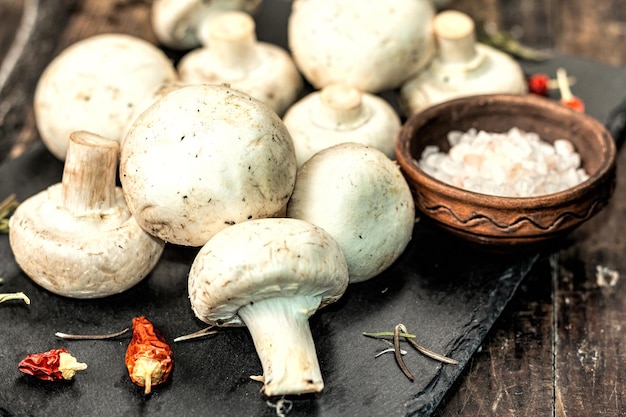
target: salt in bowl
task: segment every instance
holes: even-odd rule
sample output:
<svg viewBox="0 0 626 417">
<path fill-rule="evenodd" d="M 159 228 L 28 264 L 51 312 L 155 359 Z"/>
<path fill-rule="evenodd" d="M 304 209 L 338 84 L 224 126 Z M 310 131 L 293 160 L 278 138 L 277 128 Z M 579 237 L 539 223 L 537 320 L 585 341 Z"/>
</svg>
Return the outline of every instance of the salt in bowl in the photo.
<svg viewBox="0 0 626 417">
<path fill-rule="evenodd" d="M 472 242 L 500 247 L 519 247 L 545 242 L 566 234 L 596 214 L 607 205 L 615 186 L 616 145 L 611 135 L 602 124 L 590 116 L 576 112 L 549 99 L 532 95 L 493 94 L 466 97 L 445 102 L 413 115 L 404 123 L 396 142 L 396 158 L 413 192 L 417 209 L 447 231 Z M 581 158 L 582 166 L 590 176 L 586 181 L 560 192 L 534 197 L 503 197 L 473 192 L 444 183 L 425 173 L 418 164 L 426 145 L 436 145 L 445 153 L 451 148 L 446 137 L 451 130 L 467 131 L 472 128 L 493 133 L 503 133 L 515 126 L 523 131 L 537 133 L 542 140 L 552 143 L 559 138 L 571 141 Z"/>
</svg>

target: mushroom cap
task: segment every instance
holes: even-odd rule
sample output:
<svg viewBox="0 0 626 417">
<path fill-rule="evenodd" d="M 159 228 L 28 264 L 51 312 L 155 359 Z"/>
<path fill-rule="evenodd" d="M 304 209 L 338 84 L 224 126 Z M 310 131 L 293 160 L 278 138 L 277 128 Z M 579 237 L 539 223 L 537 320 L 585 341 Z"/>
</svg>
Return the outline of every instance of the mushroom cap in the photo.
<svg viewBox="0 0 626 417">
<path fill-rule="evenodd" d="M 304 220 L 323 228 L 338 241 L 347 260 L 351 283 L 367 280 L 381 273 L 400 256 L 410 241 L 415 221 L 415 209 L 411 191 L 397 164 L 375 148 L 357 143 L 344 143 L 319 151 L 299 169 L 295 188 L 287 207 L 287 216 Z"/>
<path fill-rule="evenodd" d="M 288 23 L 288 41 L 295 63 L 308 81 L 317 89 L 332 83 L 340 83 L 353 86 L 361 90 L 374 93 L 399 87 L 401 83 L 424 68 L 432 58 L 435 49 L 432 25 L 435 10 L 430 0 L 397 0 L 391 1 L 369 0 L 294 0 Z"/>
<path fill-rule="evenodd" d="M 429 107 L 448 100 L 474 95 L 503 93 L 512 94 L 527 94 L 527 82 L 522 68 L 511 56 L 492 47 L 482 44 L 475 44 L 477 57 L 463 68 L 461 64 L 449 65 L 441 63 L 435 58 L 429 67 L 404 83 L 398 91 L 398 101 L 403 114 L 408 116 L 424 110 Z"/>
<path fill-rule="evenodd" d="M 138 283 L 154 268 L 164 250 L 164 242 L 153 237 L 140 228 L 127 209 L 121 189 L 117 187 L 116 206 L 106 211 L 77 217 L 62 206 L 62 184 L 58 183 L 22 202 L 10 218 L 10 245 L 16 261 L 23 271 L 35 282 L 53 293 L 74 298 L 98 298 L 122 292 Z"/>
<path fill-rule="evenodd" d="M 361 143 L 378 149 L 391 159 L 395 159 L 395 140 L 401 126 L 401 121 L 394 109 L 383 99 L 375 95 L 361 92 L 352 87 L 332 84 L 325 87 L 321 90 L 309 94 L 291 106 L 283 118 L 284 122 L 292 137 L 299 167 L 314 154 L 324 149 L 345 142 Z"/>
<path fill-rule="evenodd" d="M 284 208 L 295 184 L 296 164 L 292 140 L 281 119 L 265 104 L 245 94 L 226 86 L 212 85 L 191 85 L 175 89 L 158 99 L 135 120 L 123 142 L 120 155 L 120 178 L 129 208 L 141 226 L 150 233 L 168 242 L 188 246 L 201 246 L 216 232 L 233 224 L 252 219 L 273 216 Z"/>
<path fill-rule="evenodd" d="M 237 11 L 219 13 L 212 20 L 209 33 L 208 46 L 196 49 L 183 56 L 178 65 L 178 69 L 182 82 L 189 84 L 228 84 L 233 88 L 243 92 L 267 104 L 281 116 L 297 98 L 303 86 L 302 78 L 289 54 L 282 48 L 269 43 L 256 41 L 254 20 L 248 14 Z"/>
<path fill-rule="evenodd" d="M 88 130 L 118 142 L 131 120 L 134 107 L 162 85 L 177 79 L 177 73 L 172 63 L 162 51 L 147 41 L 129 35 L 112 33 L 92 36 L 74 43 L 54 58 L 44 71 L 37 84 L 34 99 L 34 109 L 37 128 L 46 147 L 60 160 L 65 159 L 71 131 Z"/>
<path fill-rule="evenodd" d="M 321 297 L 320 308 L 337 300 L 342 296 L 348 286 L 348 273 L 346 261 L 339 245 L 326 231 L 305 221 L 285 218 L 270 218 L 253 220 L 238 224 L 218 232 L 200 250 L 191 267 L 189 275 L 189 296 L 194 313 L 202 321 L 223 326 L 244 326 L 237 313 L 240 307 L 259 301 L 279 297 L 290 297 L 301 295 Z"/>
<path fill-rule="evenodd" d="M 437 14 L 434 20 L 434 32 L 438 47 L 437 53 L 426 69 L 404 82 L 398 91 L 398 102 L 403 113 L 409 116 L 441 102 L 453 99 L 472 95 L 502 93 L 515 94 L 525 94 L 527 90 L 527 81 L 521 66 L 511 56 L 492 47 L 476 42 L 474 22 L 469 16 L 459 11 L 449 10 Z"/>
<path fill-rule="evenodd" d="M 200 28 L 217 13 L 230 10 L 240 10 L 252 14 L 256 13 L 263 0 L 214 0 L 210 1 L 196 0 L 154 0 L 151 11 L 151 25 L 158 40 L 166 46 L 173 49 L 186 50 L 194 48 L 201 45 Z"/>
</svg>

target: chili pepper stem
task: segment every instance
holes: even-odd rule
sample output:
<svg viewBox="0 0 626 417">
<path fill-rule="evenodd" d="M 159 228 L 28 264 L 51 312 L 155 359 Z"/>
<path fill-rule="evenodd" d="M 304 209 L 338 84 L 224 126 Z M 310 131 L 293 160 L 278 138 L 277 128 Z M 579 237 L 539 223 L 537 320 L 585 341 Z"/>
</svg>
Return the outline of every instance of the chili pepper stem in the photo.
<svg viewBox="0 0 626 417">
<path fill-rule="evenodd" d="M 70 354 L 66 352 L 61 352 L 59 355 L 59 369 L 61 372 L 64 379 L 69 380 L 73 378 L 77 371 L 79 371 L 87 369 L 87 364 L 85 363 L 78 362 L 76 358 Z"/>
<path fill-rule="evenodd" d="M 565 68 L 559 68 L 556 73 L 557 77 L 557 84 L 560 91 L 562 100 L 565 101 L 570 101 L 573 97 L 568 80 L 567 74 Z"/>
<path fill-rule="evenodd" d="M 144 392 L 147 395 L 151 393 L 151 389 L 153 377 L 157 381 L 161 380 L 161 376 L 163 371 L 160 361 L 145 357 L 140 357 L 142 358 L 138 358 L 135 364 L 135 368 L 134 375 L 140 382 L 143 378 Z"/>
</svg>

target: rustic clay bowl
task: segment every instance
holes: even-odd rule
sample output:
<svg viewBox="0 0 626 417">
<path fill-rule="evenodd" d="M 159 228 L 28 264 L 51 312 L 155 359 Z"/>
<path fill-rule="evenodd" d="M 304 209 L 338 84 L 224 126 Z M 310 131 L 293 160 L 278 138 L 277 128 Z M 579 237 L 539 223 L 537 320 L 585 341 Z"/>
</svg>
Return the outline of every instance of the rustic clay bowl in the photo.
<svg viewBox="0 0 626 417">
<path fill-rule="evenodd" d="M 607 205 L 615 186 L 615 170 L 616 148 L 613 138 L 603 125 L 590 116 L 573 111 L 552 100 L 531 95 L 522 96 L 497 94 L 467 97 L 443 103 L 411 116 L 403 126 L 396 142 L 396 158 L 413 192 L 417 208 L 437 224 L 458 236 L 482 244 L 515 247 L 543 242 L 563 235 L 592 217 Z M 560 138 L 569 139 L 574 145 L 590 178 L 585 182 L 564 191 L 539 197 L 519 198 L 491 196 L 468 191 L 444 183 L 426 174 L 417 164 L 426 145 L 437 145 L 446 153 L 449 149 L 447 135 L 450 130 L 466 131 L 472 128 L 493 132 L 507 132 L 513 126 L 528 132 L 535 132 L 544 140 L 550 142 Z"/>
</svg>

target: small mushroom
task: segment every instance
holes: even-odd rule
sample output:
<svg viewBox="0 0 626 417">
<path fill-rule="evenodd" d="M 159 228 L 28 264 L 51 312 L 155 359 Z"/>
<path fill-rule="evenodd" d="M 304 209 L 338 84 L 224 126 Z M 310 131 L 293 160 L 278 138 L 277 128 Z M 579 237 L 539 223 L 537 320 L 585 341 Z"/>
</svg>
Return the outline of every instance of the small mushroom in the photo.
<svg viewBox="0 0 626 417">
<path fill-rule="evenodd" d="M 299 167 L 314 154 L 321 150 L 343 142 L 355 142 L 369 145 L 378 149 L 391 159 L 395 158 L 394 146 L 396 137 L 401 127 L 401 121 L 394 109 L 383 99 L 375 95 L 361 92 L 353 87 L 335 84 L 324 87 L 321 91 L 311 93 L 290 107 L 283 120 L 293 139 L 298 165 Z"/>
<path fill-rule="evenodd" d="M 37 84 L 34 99 L 34 108 L 36 124 L 44 144 L 58 159 L 65 160 L 70 135 L 73 131 L 86 130 L 110 139 L 119 141 L 131 121 L 135 106 L 164 84 L 175 81 L 178 77 L 174 65 L 163 52 L 147 41 L 129 35 L 112 33 L 92 36 L 77 42 L 64 50 L 47 66 Z"/>
<path fill-rule="evenodd" d="M 212 20 L 208 28 L 207 46 L 190 51 L 180 61 L 178 68 L 182 82 L 189 84 L 228 84 L 233 88 L 248 94 L 270 106 L 280 115 L 296 100 L 303 85 L 302 78 L 288 53 L 280 47 L 269 43 L 257 41 L 254 20 L 250 15 L 239 11 L 218 13 Z"/>
<path fill-rule="evenodd" d="M 121 188 L 116 186 L 116 173 L 119 143 L 85 131 L 72 132 L 61 182 L 51 186 L 27 199 L 20 204 L 10 219 L 9 235 L 11 248 L 18 264 L 31 279 L 52 293 L 75 298 L 97 298 L 119 293 L 137 284 L 153 269 L 163 252 L 164 242 L 153 237 L 141 229 L 127 208 Z"/>
<path fill-rule="evenodd" d="M 425 67 L 430 61 L 434 53 L 434 40 L 432 34 L 432 21 L 435 11 L 431 0 L 395 0 L 391 1 L 371 0 L 294 0 L 288 22 L 288 43 L 296 65 L 305 77 L 315 88 L 319 89 L 329 84 L 346 84 L 367 92 L 375 93 L 396 88 Z"/>
<path fill-rule="evenodd" d="M 255 345 L 262 366 L 264 384 L 263 391 L 266 397 L 321 392 L 324 385 L 308 320 L 318 309 L 339 299 L 345 291 L 348 284 L 348 272 L 346 262 L 339 245 L 327 232 L 305 221 L 283 218 L 253 220 L 238 224 L 217 233 L 200 250 L 191 267 L 189 275 L 189 295 L 193 311 L 199 319 L 210 324 L 222 326 L 247 326 Z"/>
<path fill-rule="evenodd" d="M 151 25 L 158 40 L 167 47 L 178 50 L 190 50 L 203 44 L 202 33 L 215 15 L 225 11 L 238 10 L 251 14 L 255 14 L 263 0 L 214 0 L 210 1 L 202 0 L 155 0 L 152 5 L 151 14 Z"/>
<path fill-rule="evenodd" d="M 122 144 L 120 156 L 120 179 L 129 208 L 141 226 L 150 233 L 168 242 L 188 246 L 201 246 L 216 232 L 233 224 L 252 219 L 273 216 L 283 210 L 293 189 L 297 167 L 291 138 L 282 121 L 269 106 L 243 93 L 226 86 L 216 85 L 190 85 L 175 89 L 162 97 L 140 114 L 129 130 Z"/>
<path fill-rule="evenodd" d="M 295 188 L 287 207 L 287 216 L 304 220 L 323 228 L 338 241 L 346 258 L 350 275 L 350 283 L 365 281 L 383 272 L 401 255 L 411 239 L 415 218 L 415 207 L 410 189 L 397 164 L 375 148 L 358 143 L 343 143 L 320 151 L 303 164 L 298 173 Z"/>
<path fill-rule="evenodd" d="M 507 54 L 487 45 L 477 43 L 475 39 L 474 21 L 467 15 L 456 10 L 448 10 L 437 14 L 434 20 L 434 31 L 437 44 L 437 53 L 427 68 L 404 83 L 399 90 L 399 102 L 402 110 L 407 116 L 419 112 L 433 105 L 452 99 L 472 95 L 496 93 L 523 94 L 527 93 L 527 82 L 521 66 Z"/>
</svg>

